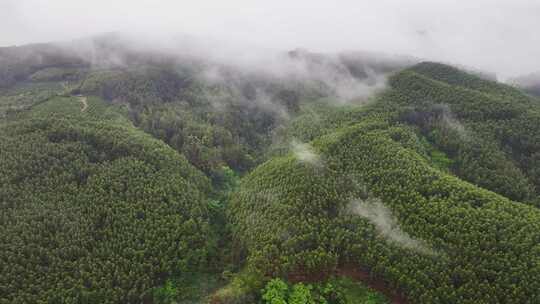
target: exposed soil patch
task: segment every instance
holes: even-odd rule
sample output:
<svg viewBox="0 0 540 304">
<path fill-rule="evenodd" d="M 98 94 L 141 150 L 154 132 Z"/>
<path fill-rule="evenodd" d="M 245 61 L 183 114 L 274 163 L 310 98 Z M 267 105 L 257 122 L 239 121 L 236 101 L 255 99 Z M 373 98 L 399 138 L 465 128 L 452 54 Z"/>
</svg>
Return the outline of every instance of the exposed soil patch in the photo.
<svg viewBox="0 0 540 304">
<path fill-rule="evenodd" d="M 367 286 L 383 294 L 394 304 L 407 304 L 409 303 L 404 296 L 395 290 L 389 287 L 387 283 L 380 279 L 374 278 L 371 277 L 369 271 L 353 264 L 339 266 L 336 270 L 327 272 L 313 274 L 309 274 L 298 272 L 289 275 L 287 279 L 291 282 L 315 282 L 322 281 L 331 276 L 341 276 L 350 278 L 363 283 Z"/>
</svg>

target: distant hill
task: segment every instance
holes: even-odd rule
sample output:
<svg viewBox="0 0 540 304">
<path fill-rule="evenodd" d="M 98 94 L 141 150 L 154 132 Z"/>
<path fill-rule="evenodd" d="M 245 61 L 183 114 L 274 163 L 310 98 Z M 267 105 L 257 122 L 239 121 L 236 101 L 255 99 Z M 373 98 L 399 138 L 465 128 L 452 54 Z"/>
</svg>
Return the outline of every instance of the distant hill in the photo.
<svg viewBox="0 0 540 304">
<path fill-rule="evenodd" d="M 509 82 L 516 86 L 533 95 L 540 96 L 540 73 L 535 73 L 515 78 L 510 80 Z"/>
</svg>

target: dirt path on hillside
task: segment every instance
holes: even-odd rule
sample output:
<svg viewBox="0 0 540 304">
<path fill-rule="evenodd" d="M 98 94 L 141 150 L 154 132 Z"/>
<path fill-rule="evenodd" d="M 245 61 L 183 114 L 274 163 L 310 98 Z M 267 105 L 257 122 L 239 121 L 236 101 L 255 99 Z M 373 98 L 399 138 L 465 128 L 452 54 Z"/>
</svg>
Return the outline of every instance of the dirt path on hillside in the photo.
<svg viewBox="0 0 540 304">
<path fill-rule="evenodd" d="M 354 280 L 361 282 L 372 289 L 386 296 L 392 304 L 407 304 L 409 303 L 406 298 L 392 289 L 383 281 L 379 279 L 375 279 L 370 276 L 369 272 L 355 265 L 343 265 L 331 273 L 322 273 L 318 275 L 306 275 L 298 273 L 292 274 L 287 278 L 291 282 L 314 282 L 321 281 L 331 276 L 342 276 L 351 278 Z"/>
<path fill-rule="evenodd" d="M 379 279 L 372 279 L 368 271 L 362 269 L 357 266 L 349 265 L 342 267 L 336 271 L 336 274 L 354 279 L 363 283 L 369 287 L 385 295 L 389 299 L 392 304 L 408 304 L 407 300 L 402 295 L 391 289 L 388 286 L 385 282 Z"/>
</svg>

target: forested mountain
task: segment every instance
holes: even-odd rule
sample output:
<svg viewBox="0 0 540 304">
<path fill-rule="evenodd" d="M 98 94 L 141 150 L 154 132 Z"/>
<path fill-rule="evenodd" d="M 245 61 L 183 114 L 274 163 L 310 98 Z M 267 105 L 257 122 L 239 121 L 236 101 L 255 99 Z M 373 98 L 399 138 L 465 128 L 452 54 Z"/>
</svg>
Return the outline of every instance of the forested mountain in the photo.
<svg viewBox="0 0 540 304">
<path fill-rule="evenodd" d="M 150 287 L 158 284 L 163 277 L 179 270 L 200 269 L 208 264 L 210 249 L 214 240 L 209 227 L 208 199 L 210 192 L 210 184 L 206 177 L 165 144 L 138 130 L 114 112 L 106 113 L 104 102 L 90 97 L 83 106 L 78 99 L 70 97 L 56 97 L 34 107 L 15 122 L 7 123 L 1 127 L 2 176 L 0 185 L 2 256 L 3 273 L 0 280 L 2 303 L 64 303 L 68 300 L 84 303 L 131 303 L 151 298 Z"/>
<path fill-rule="evenodd" d="M 247 176 L 231 201 L 230 214 L 234 233 L 245 245 L 250 253 L 248 261 L 261 272 L 273 276 L 308 276 L 354 265 L 367 268 L 371 275 L 381 277 L 391 286 L 416 303 L 534 303 L 539 301 L 539 221 L 537 185 L 534 169 L 529 173 L 518 163 L 536 149 L 521 149 L 504 138 L 500 130 L 526 135 L 531 141 L 519 140 L 522 145 L 536 145 L 539 132 L 538 124 L 533 123 L 540 105 L 518 91 L 481 80 L 446 66 L 430 63 L 423 63 L 394 75 L 390 80 L 390 88 L 370 106 L 361 110 L 351 110 L 336 127 L 313 140 L 311 150 L 316 157 L 306 158 L 298 151 L 269 160 Z M 503 197 L 464 180 L 484 185 L 509 196 Z M 521 203 L 507 199 L 513 195 L 520 195 Z M 521 123 L 529 122 L 532 126 L 520 130 Z M 473 111 L 484 102 L 483 110 Z M 474 179 L 485 171 L 482 178 Z M 504 192 L 508 188 L 517 192 Z"/>
<path fill-rule="evenodd" d="M 0 270 L 0 303 L 456 303 L 539 303 L 540 299 L 540 100 L 518 89 L 446 65 L 407 58 L 359 52 L 325 54 L 299 49 L 273 56 L 225 59 L 188 39 L 158 46 L 137 44 L 122 35 L 111 34 L 71 42 L 0 48 Z"/>
</svg>

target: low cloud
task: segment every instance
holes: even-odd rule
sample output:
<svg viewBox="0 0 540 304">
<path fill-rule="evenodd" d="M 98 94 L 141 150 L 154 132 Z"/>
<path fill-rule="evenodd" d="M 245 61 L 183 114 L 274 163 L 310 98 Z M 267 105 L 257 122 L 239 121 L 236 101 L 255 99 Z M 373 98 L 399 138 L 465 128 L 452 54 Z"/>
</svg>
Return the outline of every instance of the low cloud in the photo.
<svg viewBox="0 0 540 304">
<path fill-rule="evenodd" d="M 293 140 L 291 143 L 292 152 L 298 161 L 316 166 L 322 166 L 323 162 L 320 156 L 316 153 L 314 149 L 310 144 L 298 142 L 297 140 Z"/>
<path fill-rule="evenodd" d="M 105 32 L 128 31 L 154 36 L 160 33 L 180 33 L 220 39 L 228 44 L 248 43 L 258 47 L 285 50 L 303 47 L 322 52 L 336 52 L 344 50 L 365 50 L 395 54 L 411 54 L 425 59 L 466 65 L 496 72 L 506 77 L 540 71 L 540 62 L 536 59 L 540 50 L 540 37 L 535 30 L 540 27 L 540 2 L 533 0 L 484 0 L 466 1 L 444 0 L 437 1 L 411 0 L 405 5 L 399 0 L 365 1 L 342 0 L 338 5 L 331 1 L 315 1 L 299 0 L 294 2 L 281 0 L 269 2 L 234 0 L 222 3 L 209 0 L 202 0 L 195 2 L 165 0 L 157 2 L 120 0 L 116 1 L 97 0 L 93 1 L 44 0 L 1 0 L 0 5 L 0 26 L 3 30 L 0 40 L 0 45 L 9 45 L 72 39 Z M 248 58 L 251 53 L 247 52 L 237 58 Z"/>
<path fill-rule="evenodd" d="M 391 210 L 384 205 L 379 199 L 368 199 L 366 200 L 354 200 L 350 202 L 347 209 L 352 213 L 362 217 L 370 221 L 382 237 L 401 247 L 426 254 L 433 255 L 436 253 L 426 245 L 423 241 L 412 238 L 412 237 L 400 228 L 396 218 L 392 214 Z"/>
<path fill-rule="evenodd" d="M 469 133 L 465 128 L 463 124 L 454 116 L 449 106 L 444 104 L 437 105 L 441 112 L 441 121 L 443 126 L 454 131 L 464 140 L 470 140 L 471 137 Z"/>
</svg>

